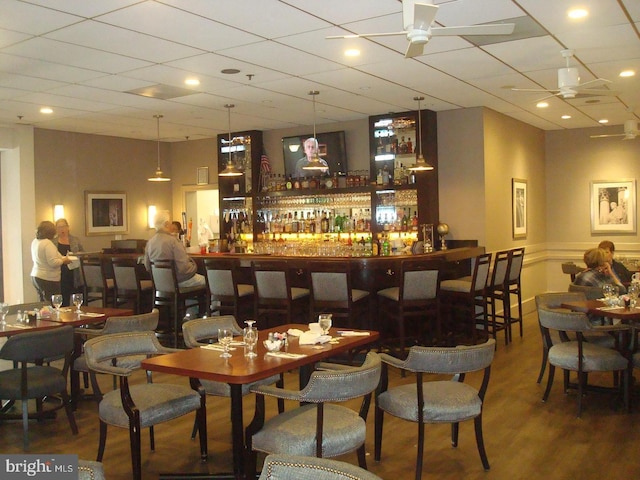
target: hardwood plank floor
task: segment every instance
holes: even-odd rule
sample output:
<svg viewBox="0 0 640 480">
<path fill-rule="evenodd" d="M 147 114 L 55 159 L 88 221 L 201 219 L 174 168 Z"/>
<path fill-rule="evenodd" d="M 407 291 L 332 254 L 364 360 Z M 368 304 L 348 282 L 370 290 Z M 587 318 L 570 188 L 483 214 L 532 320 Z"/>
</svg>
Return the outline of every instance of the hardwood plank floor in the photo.
<svg viewBox="0 0 640 480">
<path fill-rule="evenodd" d="M 504 339 L 500 334 L 484 411 L 484 438 L 491 469 L 488 473 L 483 470 L 476 447 L 472 421 L 461 424 L 459 444 L 455 449 L 450 446 L 450 426 L 427 425 L 422 479 L 512 480 L 517 479 L 562 479 L 640 478 L 640 457 L 637 453 L 640 440 L 638 398 L 630 414 L 625 414 L 610 394 L 591 393 L 585 398 L 582 419 L 576 418 L 576 394 L 563 395 L 561 374 L 557 375 L 548 403 L 541 402 L 544 386 L 535 383 L 540 363 L 541 342 L 535 313 L 525 317 L 525 336 L 521 340 L 514 331 L 515 341 L 505 348 Z M 157 479 L 159 473 L 183 472 L 196 473 L 231 471 L 229 404 L 227 399 L 208 397 L 209 461 L 205 464 L 200 463 L 197 442 L 189 440 L 194 417 L 188 416 L 156 427 L 156 452 L 149 452 L 148 432 L 143 431 L 143 476 L 145 480 Z M 54 421 L 30 422 L 31 453 L 74 453 L 85 459 L 95 459 L 98 440 L 97 403 L 86 400 L 81 402 L 76 413 L 80 434 L 74 437 L 63 414 Z M 417 432 L 417 426 L 386 415 L 381 462 L 373 461 L 373 408 L 369 414 L 367 446 L 369 470 L 388 480 L 412 479 L 414 475 Z M 110 427 L 104 461 L 108 480 L 123 480 L 131 478 L 128 431 Z M 23 453 L 20 422 L 5 422 L 0 425 L 0 452 L 5 453 Z M 253 417 L 253 401 L 251 396 L 245 398 L 245 424 Z M 155 381 L 186 383 L 185 379 L 156 374 Z M 402 378 L 394 373 L 391 379 L 393 385 L 414 381 L 411 377 Z M 101 375 L 100 382 L 105 391 L 111 388 L 111 379 Z M 297 385 L 297 376 L 291 373 L 286 380 L 287 385 Z M 349 454 L 340 459 L 357 464 L 356 454 Z M 610 375 L 591 379 L 610 385 Z M 276 410 L 275 402 L 267 402 L 272 415 Z M 478 375 L 471 380 L 477 384 Z"/>
</svg>

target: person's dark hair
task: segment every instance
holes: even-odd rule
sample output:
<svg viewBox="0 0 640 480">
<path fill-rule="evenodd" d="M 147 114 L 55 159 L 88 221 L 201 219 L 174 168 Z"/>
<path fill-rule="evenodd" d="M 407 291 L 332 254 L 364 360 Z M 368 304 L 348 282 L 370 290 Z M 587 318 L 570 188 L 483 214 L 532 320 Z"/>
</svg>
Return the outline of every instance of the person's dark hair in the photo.
<svg viewBox="0 0 640 480">
<path fill-rule="evenodd" d="M 56 228 L 54 223 L 50 221 L 42 221 L 38 226 L 36 232 L 36 239 L 53 239 L 56 234 Z"/>
<path fill-rule="evenodd" d="M 177 221 L 172 221 L 172 223 L 178 231 L 178 234 L 181 235 L 184 233 L 181 222 Z"/>
<path fill-rule="evenodd" d="M 606 240 L 605 241 L 601 241 L 598 246 L 598 248 L 607 249 L 612 253 L 615 251 L 615 247 L 613 242 Z"/>
</svg>

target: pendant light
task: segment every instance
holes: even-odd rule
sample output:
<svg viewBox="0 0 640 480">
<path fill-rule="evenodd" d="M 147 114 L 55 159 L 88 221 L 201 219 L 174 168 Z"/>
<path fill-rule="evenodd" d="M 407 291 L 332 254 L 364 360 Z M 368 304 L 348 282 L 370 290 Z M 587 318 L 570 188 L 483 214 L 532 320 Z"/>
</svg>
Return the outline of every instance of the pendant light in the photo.
<svg viewBox="0 0 640 480">
<path fill-rule="evenodd" d="M 164 115 L 158 114 L 153 116 L 157 121 L 157 168 L 155 174 L 155 176 L 148 178 L 148 181 L 155 182 L 167 182 L 172 179 L 163 176 L 163 172 L 160 167 L 160 120 Z"/>
<path fill-rule="evenodd" d="M 321 161 L 318 155 L 318 143 L 316 135 L 316 107 L 315 98 L 319 93 L 319 91 L 310 91 L 308 94 L 312 96 L 313 100 L 313 138 L 315 145 L 314 154 L 311 160 L 307 165 L 302 168 L 305 170 L 311 170 L 323 172 L 328 170 L 328 166 Z"/>
<path fill-rule="evenodd" d="M 428 164 L 423 156 L 422 149 L 422 138 L 421 117 L 421 113 L 420 102 L 425 98 L 421 96 L 417 96 L 412 99 L 418 102 L 418 132 L 419 154 L 414 165 L 408 168 L 408 170 L 415 171 L 430 171 L 434 169 L 433 165 Z"/>
<path fill-rule="evenodd" d="M 231 108 L 235 108 L 235 104 L 224 104 L 225 108 L 227 108 L 228 112 L 228 141 L 227 145 L 228 151 L 228 159 L 227 164 L 225 169 L 219 173 L 219 176 L 228 177 L 240 176 L 243 175 L 243 172 L 236 168 L 232 160 L 231 146 L 232 142 L 231 131 Z"/>
</svg>

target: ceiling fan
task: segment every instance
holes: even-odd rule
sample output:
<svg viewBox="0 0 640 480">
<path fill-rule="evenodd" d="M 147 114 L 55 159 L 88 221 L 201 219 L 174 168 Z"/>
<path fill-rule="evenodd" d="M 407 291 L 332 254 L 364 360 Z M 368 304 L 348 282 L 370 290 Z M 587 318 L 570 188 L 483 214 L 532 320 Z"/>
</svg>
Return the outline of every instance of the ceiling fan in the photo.
<svg viewBox="0 0 640 480">
<path fill-rule="evenodd" d="M 624 133 L 618 134 L 592 135 L 589 137 L 592 138 L 621 137 L 624 137 L 623 140 L 632 140 L 636 138 L 640 133 L 638 126 L 638 122 L 632 119 L 625 121 L 624 126 Z"/>
<path fill-rule="evenodd" d="M 615 95 L 619 93 L 613 90 L 592 88 L 612 83 L 610 80 L 600 78 L 583 83 L 580 83 L 579 71 L 577 67 L 570 66 L 570 60 L 574 54 L 574 50 L 569 49 L 561 50 L 561 54 L 566 60 L 566 67 L 558 69 L 557 73 L 558 79 L 558 88 L 549 90 L 547 89 L 526 89 L 512 88 L 513 91 L 550 93 L 551 94 L 538 100 L 543 100 L 554 96 L 558 96 L 564 99 L 570 99 L 574 98 L 578 95 L 582 96 L 592 96 Z"/>
<path fill-rule="evenodd" d="M 513 23 L 444 27 L 432 26 L 439 7 L 432 4 L 416 2 L 415 0 L 403 0 L 403 19 L 404 31 L 396 32 L 346 35 L 325 37 L 329 39 L 362 38 L 380 36 L 406 35 L 409 44 L 405 54 L 405 58 L 412 58 L 423 54 L 423 49 L 432 36 L 459 36 L 482 35 L 507 35 L 512 33 L 515 27 Z"/>
</svg>

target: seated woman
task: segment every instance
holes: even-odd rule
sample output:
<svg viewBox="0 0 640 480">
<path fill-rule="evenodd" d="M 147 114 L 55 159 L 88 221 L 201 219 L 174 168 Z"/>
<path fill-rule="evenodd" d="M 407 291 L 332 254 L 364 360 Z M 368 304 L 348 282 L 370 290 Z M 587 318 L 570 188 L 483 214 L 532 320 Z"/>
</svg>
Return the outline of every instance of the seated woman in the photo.
<svg viewBox="0 0 640 480">
<path fill-rule="evenodd" d="M 616 261 L 614 257 L 615 247 L 614 243 L 610 241 L 606 240 L 601 242 L 598 246 L 599 248 L 604 249 L 607 256 L 607 262 L 611 264 L 614 272 L 622 283 L 626 285 L 632 282 L 632 275 L 626 267 L 620 262 Z"/>
<path fill-rule="evenodd" d="M 601 287 L 607 284 L 616 285 L 619 289 L 620 293 L 626 293 L 626 288 L 618 277 L 608 261 L 608 254 L 603 248 L 594 248 L 586 251 L 584 255 L 584 261 L 588 268 L 577 275 L 574 282 L 575 285 Z"/>
</svg>

